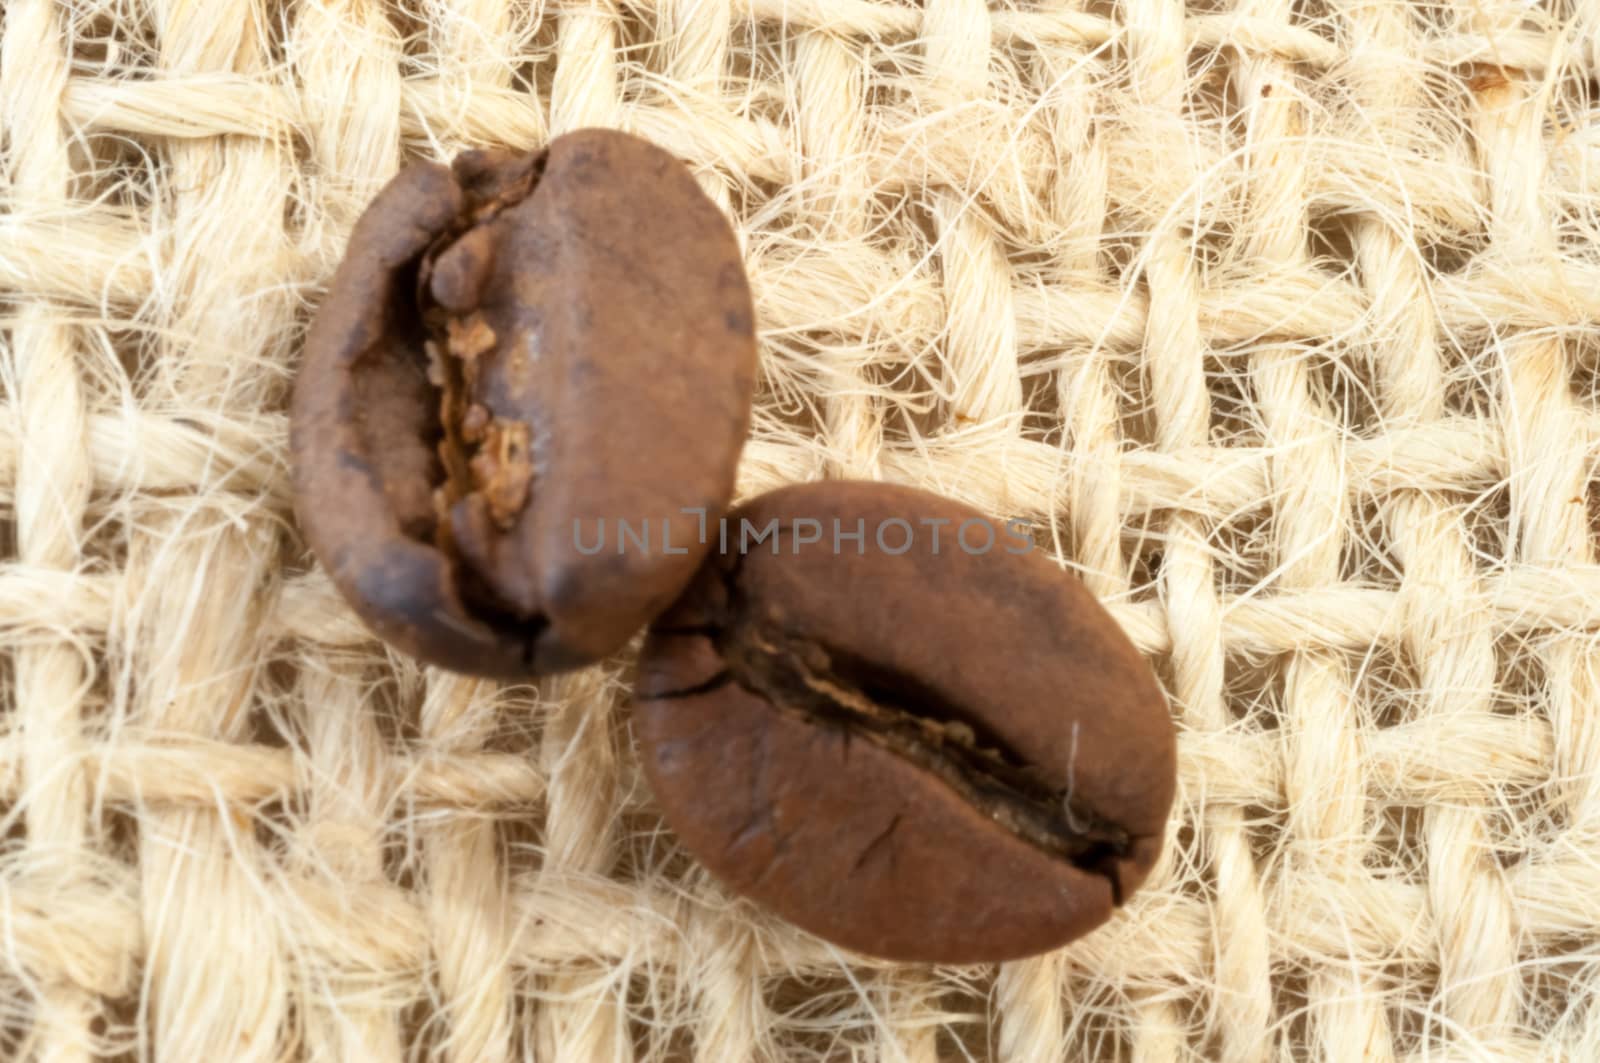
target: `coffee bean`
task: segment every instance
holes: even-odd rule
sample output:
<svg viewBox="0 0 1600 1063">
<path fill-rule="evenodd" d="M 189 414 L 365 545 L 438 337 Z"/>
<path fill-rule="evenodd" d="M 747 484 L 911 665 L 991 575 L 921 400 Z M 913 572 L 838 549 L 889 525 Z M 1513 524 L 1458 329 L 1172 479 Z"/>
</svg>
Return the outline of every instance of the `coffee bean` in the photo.
<svg viewBox="0 0 1600 1063">
<path fill-rule="evenodd" d="M 683 597 L 654 623 L 641 657 L 634 725 L 647 775 L 667 821 L 686 847 L 729 886 L 831 942 L 888 959 L 956 963 L 1006 960 L 1051 949 L 1097 926 L 1143 881 L 1158 855 L 1175 784 L 1175 738 L 1162 693 L 1145 661 L 1094 597 L 1016 529 L 948 499 L 889 484 L 834 482 L 791 487 L 759 497 L 728 515 L 727 549 L 710 557 Z"/>
<path fill-rule="evenodd" d="M 699 530 L 726 508 L 748 423 L 755 359 L 752 303 L 738 247 L 728 223 L 679 161 L 645 141 L 613 131 L 584 130 L 556 138 L 543 153 L 472 151 L 451 166 L 413 164 L 383 189 L 360 220 L 309 336 L 291 410 L 296 513 L 312 548 L 355 611 L 385 640 L 424 660 L 466 673 L 514 678 L 582 666 L 617 649 L 683 590 L 705 552 Z M 581 550 L 579 530 L 622 526 L 648 530 L 649 549 Z"/>
</svg>

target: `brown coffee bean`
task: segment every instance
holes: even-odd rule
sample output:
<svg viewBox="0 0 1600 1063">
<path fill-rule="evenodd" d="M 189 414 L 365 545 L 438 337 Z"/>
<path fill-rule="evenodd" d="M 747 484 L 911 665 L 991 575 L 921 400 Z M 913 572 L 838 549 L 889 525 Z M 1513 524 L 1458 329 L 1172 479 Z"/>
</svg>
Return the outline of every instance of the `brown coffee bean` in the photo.
<svg viewBox="0 0 1600 1063">
<path fill-rule="evenodd" d="M 727 516 L 726 548 L 710 558 L 685 595 L 651 627 L 641 662 L 634 724 L 646 773 L 668 822 L 688 849 L 727 884 L 798 925 L 840 945 L 888 959 L 956 963 L 1007 960 L 1052 949 L 1102 923 L 1144 879 L 1158 855 L 1175 784 L 1175 738 L 1162 693 L 1146 663 L 1091 593 L 1030 544 L 1024 531 L 923 491 L 881 484 L 833 482 L 787 488 L 757 498 Z M 755 542 L 776 518 L 776 534 Z"/>
<path fill-rule="evenodd" d="M 309 336 L 291 410 L 296 513 L 312 548 L 355 611 L 384 639 L 421 659 L 463 672 L 512 678 L 582 666 L 615 650 L 682 591 L 706 551 L 698 532 L 727 506 L 749 418 L 755 355 L 751 298 L 733 231 L 681 163 L 645 141 L 614 131 L 584 130 L 557 138 L 540 154 L 468 151 L 449 168 L 427 163 L 410 166 L 385 187 L 360 220 Z M 622 524 L 647 529 L 650 549 L 581 551 L 579 532 Z"/>
</svg>

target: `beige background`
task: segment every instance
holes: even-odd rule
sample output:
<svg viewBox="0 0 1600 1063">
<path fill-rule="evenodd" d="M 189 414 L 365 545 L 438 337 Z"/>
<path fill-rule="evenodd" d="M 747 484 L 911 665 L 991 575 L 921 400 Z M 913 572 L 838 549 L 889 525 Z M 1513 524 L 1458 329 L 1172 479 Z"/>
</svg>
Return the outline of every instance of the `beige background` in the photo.
<svg viewBox="0 0 1600 1063">
<path fill-rule="evenodd" d="M 974 0 L 638 0 L 632 4 L 321 0 L 3 0 L 0 50 L 0 1058 L 202 1060 L 1006 1059 L 1600 1059 L 1600 600 L 1593 461 L 1600 446 L 1597 4 L 1348 0 L 992 4 Z M 846 474 L 921 484 L 1035 523 L 1152 658 L 1181 727 L 1181 787 L 1169 850 L 1151 885 L 1109 926 L 1057 954 L 993 969 L 894 968 L 845 956 L 729 898 L 676 849 L 639 777 L 623 711 L 631 659 L 520 690 L 426 673 L 370 641 L 306 554 L 289 515 L 285 406 L 302 335 L 359 209 L 404 160 L 491 142 L 526 147 L 585 124 L 621 125 L 680 153 L 737 222 L 758 296 L 764 370 L 740 491 Z"/>
</svg>

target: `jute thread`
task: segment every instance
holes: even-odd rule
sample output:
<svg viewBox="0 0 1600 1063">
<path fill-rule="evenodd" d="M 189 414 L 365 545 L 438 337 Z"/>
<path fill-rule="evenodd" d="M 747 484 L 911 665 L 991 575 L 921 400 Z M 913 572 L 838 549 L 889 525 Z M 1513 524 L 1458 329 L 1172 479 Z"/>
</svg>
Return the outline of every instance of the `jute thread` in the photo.
<svg viewBox="0 0 1600 1063">
<path fill-rule="evenodd" d="M 642 0 L 638 2 L 7 0 L 0 21 L 0 1058 L 191 1060 L 1357 1060 L 1600 1059 L 1600 567 L 1596 563 L 1600 434 L 1600 10 L 1593 3 L 1137 0 L 1076 6 L 952 0 Z M 490 143 L 524 149 L 594 123 L 648 135 L 685 159 L 734 222 L 756 290 L 764 369 L 740 496 L 823 476 L 915 483 L 1023 521 L 1102 598 L 1163 678 L 1182 737 L 1172 841 L 1150 884 L 1107 926 L 1062 951 L 988 970 L 899 967 L 843 954 L 733 898 L 676 848 L 640 775 L 625 714 L 634 652 L 577 675 L 509 687 L 423 670 L 371 640 L 306 553 L 289 513 L 286 402 L 303 335 L 360 210 L 403 162 Z"/>
</svg>

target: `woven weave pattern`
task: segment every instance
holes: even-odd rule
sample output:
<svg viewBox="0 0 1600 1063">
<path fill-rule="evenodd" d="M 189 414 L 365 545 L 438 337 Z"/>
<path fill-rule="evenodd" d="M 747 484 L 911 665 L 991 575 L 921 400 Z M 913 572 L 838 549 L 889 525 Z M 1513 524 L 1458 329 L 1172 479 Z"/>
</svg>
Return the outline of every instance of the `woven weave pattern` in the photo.
<svg viewBox="0 0 1600 1063">
<path fill-rule="evenodd" d="M 660 0 L 533 4 L 491 0 L 4 0 L 0 21 L 0 1058 L 159 1060 L 1064 1059 L 1600 1059 L 1600 568 L 1595 565 L 1600 439 L 1600 9 L 1590 0 L 1241 0 L 1002 5 L 975 0 Z M 843 955 L 731 898 L 685 857 L 656 815 L 626 728 L 631 656 L 524 688 L 461 680 L 386 654 L 355 621 L 306 552 L 289 516 L 286 400 L 302 337 L 359 210 L 404 161 L 491 143 L 532 149 L 560 131 L 598 123 L 642 133 L 686 159 L 738 227 L 756 292 L 764 368 L 741 496 L 791 481 L 843 475 L 916 483 L 1024 521 L 1100 595 L 1159 671 L 1182 733 L 1172 841 L 1150 884 L 1105 928 L 1055 954 L 990 970 L 901 968 Z"/>
</svg>

